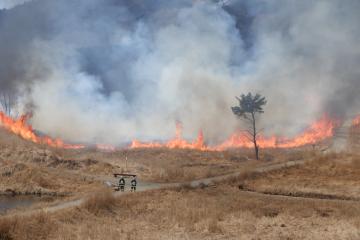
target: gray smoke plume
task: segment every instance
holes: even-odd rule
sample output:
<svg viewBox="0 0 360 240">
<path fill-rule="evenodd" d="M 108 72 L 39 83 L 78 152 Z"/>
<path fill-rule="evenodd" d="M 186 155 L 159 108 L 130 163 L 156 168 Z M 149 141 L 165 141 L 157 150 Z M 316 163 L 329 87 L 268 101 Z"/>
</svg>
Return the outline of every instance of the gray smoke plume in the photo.
<svg viewBox="0 0 360 240">
<path fill-rule="evenodd" d="M 0 9 L 10 9 L 20 4 L 22 4 L 28 1 L 31 1 L 29 0 L 1 0 L 0 3 Z"/>
<path fill-rule="evenodd" d="M 360 86 L 360 71 L 357 66 L 360 62 L 360 50 L 358 46 L 360 18 L 358 11 L 360 4 L 357 0 L 298 1 L 294 0 L 232 0 L 224 1 L 108 0 L 34 0 L 0 12 L 0 81 L 1 91 L 10 92 L 18 97 L 17 108 L 21 111 L 33 111 L 32 125 L 37 129 L 53 136 L 80 142 L 102 142 L 118 144 L 134 138 L 145 139 L 166 139 L 174 135 L 175 121 L 182 121 L 186 138 L 194 138 L 200 128 L 209 142 L 221 141 L 239 127 L 239 122 L 233 115 L 229 107 L 236 104 L 235 96 L 249 91 L 258 92 L 266 96 L 269 102 L 260 121 L 267 134 L 293 135 L 324 114 L 340 118 L 356 113 L 360 103 L 360 98 L 357 92 Z"/>
</svg>

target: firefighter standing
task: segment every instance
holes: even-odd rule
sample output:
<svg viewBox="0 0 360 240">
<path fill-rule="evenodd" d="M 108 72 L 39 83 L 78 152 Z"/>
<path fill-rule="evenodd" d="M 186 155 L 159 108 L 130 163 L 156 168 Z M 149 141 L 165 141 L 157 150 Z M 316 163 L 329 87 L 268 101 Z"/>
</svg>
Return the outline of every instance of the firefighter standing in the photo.
<svg viewBox="0 0 360 240">
<path fill-rule="evenodd" d="M 125 186 L 125 180 L 122 176 L 119 181 L 119 190 L 123 192 L 124 192 Z"/>
<path fill-rule="evenodd" d="M 131 191 L 134 192 L 136 191 L 137 181 L 135 176 L 131 181 Z"/>
</svg>

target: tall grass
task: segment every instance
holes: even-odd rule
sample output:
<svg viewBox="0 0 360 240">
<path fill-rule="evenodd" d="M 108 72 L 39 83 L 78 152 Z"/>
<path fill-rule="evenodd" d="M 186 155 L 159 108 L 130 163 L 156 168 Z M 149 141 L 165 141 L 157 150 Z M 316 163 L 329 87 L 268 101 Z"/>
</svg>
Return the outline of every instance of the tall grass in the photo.
<svg viewBox="0 0 360 240">
<path fill-rule="evenodd" d="M 116 199 L 113 195 L 111 191 L 104 190 L 104 191 L 94 194 L 87 199 L 83 204 L 83 207 L 89 212 L 96 215 L 102 214 L 110 212 L 113 212 L 113 210 L 116 205 Z"/>
<path fill-rule="evenodd" d="M 14 216 L 5 217 L 0 219 L 0 240 L 11 240 L 15 239 L 28 240 L 38 239 L 40 240 L 45 239 L 49 239 L 50 234 L 57 228 L 55 222 L 51 219 L 50 215 L 44 212 L 42 212 L 32 215 L 34 216 L 28 216 L 24 217 Z"/>
</svg>

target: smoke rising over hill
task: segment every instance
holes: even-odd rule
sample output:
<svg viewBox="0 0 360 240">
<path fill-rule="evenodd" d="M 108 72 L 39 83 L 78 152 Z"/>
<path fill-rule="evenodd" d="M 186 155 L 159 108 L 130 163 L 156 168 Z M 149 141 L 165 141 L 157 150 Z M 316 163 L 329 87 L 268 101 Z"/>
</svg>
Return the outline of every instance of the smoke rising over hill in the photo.
<svg viewBox="0 0 360 240">
<path fill-rule="evenodd" d="M 225 138 L 239 126 L 229 107 L 237 103 L 234 96 L 249 91 L 259 92 L 267 97 L 268 103 L 260 123 L 267 133 L 294 135 L 309 123 L 327 113 L 334 117 L 345 117 L 360 108 L 360 98 L 357 92 L 360 87 L 360 50 L 358 46 L 360 18 L 358 14 L 360 4 L 357 0 L 299 1 L 232 0 L 219 3 L 215 1 L 116 0 L 34 0 L 7 10 L 0 10 L 0 90 L 18 97 L 17 107 L 19 111 L 33 111 L 32 122 L 35 128 L 52 135 L 73 141 L 120 143 L 134 138 L 147 139 L 164 139 L 173 135 L 175 120 L 183 123 L 185 137 L 194 137 L 199 129 L 203 129 L 205 137 L 211 143 Z"/>
</svg>

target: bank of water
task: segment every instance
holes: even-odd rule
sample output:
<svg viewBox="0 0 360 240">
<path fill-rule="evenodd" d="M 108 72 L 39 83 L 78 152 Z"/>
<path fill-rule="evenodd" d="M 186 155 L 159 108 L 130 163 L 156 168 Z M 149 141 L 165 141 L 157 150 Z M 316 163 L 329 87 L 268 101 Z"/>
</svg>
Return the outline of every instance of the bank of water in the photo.
<svg viewBox="0 0 360 240">
<path fill-rule="evenodd" d="M 6 213 L 6 211 L 16 208 L 24 208 L 28 207 L 37 202 L 41 201 L 41 197 L 33 196 L 12 196 L 2 195 L 4 196 L 0 196 L 0 214 L 2 214 Z"/>
</svg>

